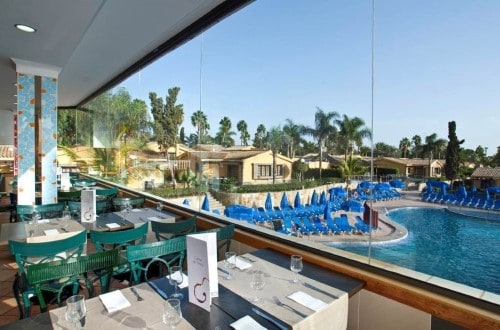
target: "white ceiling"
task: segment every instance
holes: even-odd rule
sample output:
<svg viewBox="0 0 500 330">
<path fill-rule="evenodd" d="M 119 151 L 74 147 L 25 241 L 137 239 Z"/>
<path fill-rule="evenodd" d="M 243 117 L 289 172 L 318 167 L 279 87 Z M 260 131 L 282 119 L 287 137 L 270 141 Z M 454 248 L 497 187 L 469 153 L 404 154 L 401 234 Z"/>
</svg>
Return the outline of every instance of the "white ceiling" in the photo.
<svg viewBox="0 0 500 330">
<path fill-rule="evenodd" d="M 195 25 L 201 17 L 213 24 L 218 18 L 207 14 L 220 4 L 236 3 L 240 6 L 249 1 L 241 0 L 145 0 L 13 0 L 0 0 L 0 110 L 16 110 L 16 86 L 16 72 L 13 58 L 35 62 L 44 65 L 60 67 L 58 98 L 58 107 L 69 107 L 77 105 L 100 88 L 112 80 L 176 35 Z M 37 29 L 37 33 L 26 33 L 18 30 L 13 26 L 19 23 L 29 25 Z"/>
</svg>

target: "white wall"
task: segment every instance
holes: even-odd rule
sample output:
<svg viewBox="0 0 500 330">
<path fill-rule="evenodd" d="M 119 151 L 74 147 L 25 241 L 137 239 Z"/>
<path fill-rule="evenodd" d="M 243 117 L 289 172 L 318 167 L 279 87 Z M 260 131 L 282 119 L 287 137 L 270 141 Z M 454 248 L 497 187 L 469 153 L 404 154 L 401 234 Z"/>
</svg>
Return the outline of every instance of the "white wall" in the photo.
<svg viewBox="0 0 500 330">
<path fill-rule="evenodd" d="M 0 110 L 0 145 L 13 145 L 14 143 L 14 122 L 13 117 L 14 113 L 9 110 Z"/>
</svg>

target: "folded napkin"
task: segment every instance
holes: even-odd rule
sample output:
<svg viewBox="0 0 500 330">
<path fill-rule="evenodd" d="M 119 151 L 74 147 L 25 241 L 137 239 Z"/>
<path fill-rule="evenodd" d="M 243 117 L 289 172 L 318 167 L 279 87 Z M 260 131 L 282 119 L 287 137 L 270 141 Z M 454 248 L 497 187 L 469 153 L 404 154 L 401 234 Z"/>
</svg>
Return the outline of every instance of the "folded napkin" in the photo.
<svg viewBox="0 0 500 330">
<path fill-rule="evenodd" d="M 189 283 L 188 282 L 188 277 L 186 274 L 182 273 L 182 282 L 177 286 L 181 289 L 187 287 L 188 287 Z M 180 276 L 180 271 L 179 271 L 168 276 L 172 276 L 173 279 L 178 279 Z"/>
<path fill-rule="evenodd" d="M 241 269 L 239 270 L 244 270 L 252 267 L 251 263 L 248 262 L 243 259 L 236 256 L 237 257 L 234 257 L 230 258 L 230 262 L 233 263 L 235 263 L 236 268 Z M 233 259 L 234 258 L 236 259 Z"/>
<path fill-rule="evenodd" d="M 108 293 L 99 295 L 99 297 L 104 305 L 108 312 L 108 313 L 112 313 L 114 312 L 122 309 L 131 306 L 130 302 L 124 297 L 123 293 L 119 290 L 115 290 Z"/>
<path fill-rule="evenodd" d="M 153 217 L 155 216 L 147 218 L 148 220 L 153 221 L 161 221 L 161 219 L 157 217 Z"/>
<path fill-rule="evenodd" d="M 319 311 L 322 308 L 327 305 L 326 303 L 319 299 L 313 297 L 306 293 L 301 291 L 297 291 L 288 296 L 288 298 L 293 300 L 302 305 L 310 309 L 315 311 Z"/>
<path fill-rule="evenodd" d="M 120 226 L 119 224 L 115 223 L 109 223 L 105 225 L 109 228 L 119 228 Z"/>
<path fill-rule="evenodd" d="M 250 316 L 248 315 L 247 315 L 230 324 L 232 328 L 233 328 L 237 330 L 265 330 L 266 328 L 262 326 Z"/>
<path fill-rule="evenodd" d="M 59 231 L 56 229 L 50 229 L 48 230 L 44 230 L 45 235 L 52 235 L 59 234 Z"/>
<path fill-rule="evenodd" d="M 40 219 L 42 220 L 38 220 L 39 225 L 40 224 L 44 223 L 48 223 L 51 221 L 48 219 Z"/>
</svg>

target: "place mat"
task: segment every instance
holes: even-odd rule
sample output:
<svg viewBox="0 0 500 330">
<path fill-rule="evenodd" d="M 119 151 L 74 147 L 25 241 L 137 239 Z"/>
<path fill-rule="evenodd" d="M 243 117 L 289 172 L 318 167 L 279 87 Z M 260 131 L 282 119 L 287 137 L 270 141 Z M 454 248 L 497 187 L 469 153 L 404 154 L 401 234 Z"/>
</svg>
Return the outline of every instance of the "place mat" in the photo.
<svg viewBox="0 0 500 330">
<path fill-rule="evenodd" d="M 172 214 L 164 212 L 160 212 L 153 208 L 139 208 L 137 209 L 133 209 L 132 212 L 128 213 L 120 211 L 113 213 L 121 218 L 125 219 L 130 222 L 134 224 L 138 224 L 149 221 L 155 221 L 166 222 L 170 223 L 175 222 L 176 216 Z"/>
<path fill-rule="evenodd" d="M 262 298 L 264 302 L 256 306 L 280 320 L 292 326 L 293 329 L 324 328 L 327 324 L 329 329 L 345 329 L 347 325 L 348 301 L 348 294 L 338 289 L 306 277 L 299 273 L 298 277 L 301 282 L 297 284 L 290 283 L 294 274 L 289 270 L 252 255 L 251 259 L 256 261 L 252 265 L 252 269 L 244 271 L 234 270 L 234 280 L 226 280 L 220 277 L 218 283 L 250 302 L 256 296 Z M 325 303 L 324 307 L 315 312 L 311 309 L 286 297 L 298 291 L 300 291 Z M 250 288 L 252 270 L 253 270 L 262 270 L 265 275 L 265 285 L 263 290 L 257 291 Z M 274 297 L 278 298 L 281 302 L 291 306 L 301 314 L 306 315 L 305 317 L 275 303 Z M 224 260 L 218 263 L 219 269 L 224 269 Z M 318 291 L 303 285 L 304 280 Z M 225 276 L 220 270 L 218 275 Z"/>
</svg>

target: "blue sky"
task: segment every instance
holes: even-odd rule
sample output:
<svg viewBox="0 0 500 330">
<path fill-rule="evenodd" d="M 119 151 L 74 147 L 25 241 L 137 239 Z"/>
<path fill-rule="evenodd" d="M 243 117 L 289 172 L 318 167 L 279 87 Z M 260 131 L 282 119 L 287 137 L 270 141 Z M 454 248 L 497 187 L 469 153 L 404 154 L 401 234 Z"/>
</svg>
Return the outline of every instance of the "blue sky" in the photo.
<svg viewBox="0 0 500 330">
<path fill-rule="evenodd" d="M 268 128 L 284 124 L 287 117 L 299 124 L 313 125 L 316 108 L 362 118 L 371 127 L 371 0 L 337 1 L 327 0 L 299 1 L 260 0 L 255 2 L 206 31 L 203 35 L 192 40 L 121 84 L 135 98 L 144 99 L 149 106 L 149 91 L 165 97 L 169 87 L 179 86 L 181 90 L 178 101 L 184 105 L 185 119 L 184 124 L 187 134 L 196 132 L 189 119 L 199 109 L 206 113 L 214 136 L 222 116 L 229 116 L 237 133 L 236 124 L 241 119 L 247 121 L 252 138 L 258 125 L 263 124 Z M 377 0 L 375 6 L 375 69 L 373 114 L 374 142 L 384 142 L 398 147 L 401 138 L 419 135 L 423 138 L 435 132 L 439 138 L 447 139 L 449 121 L 456 120 L 458 139 L 465 139 L 465 148 L 488 147 L 488 155 L 494 154 L 499 145 L 500 108 L 500 0 L 456 0 L 422 1 Z M 202 79 L 200 92 L 200 61 Z"/>
</svg>

